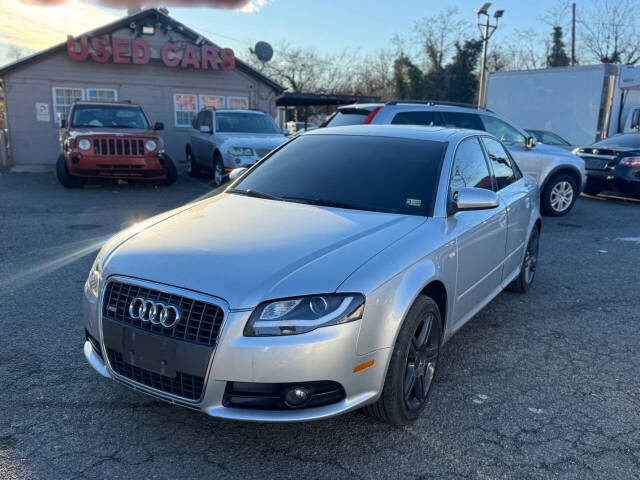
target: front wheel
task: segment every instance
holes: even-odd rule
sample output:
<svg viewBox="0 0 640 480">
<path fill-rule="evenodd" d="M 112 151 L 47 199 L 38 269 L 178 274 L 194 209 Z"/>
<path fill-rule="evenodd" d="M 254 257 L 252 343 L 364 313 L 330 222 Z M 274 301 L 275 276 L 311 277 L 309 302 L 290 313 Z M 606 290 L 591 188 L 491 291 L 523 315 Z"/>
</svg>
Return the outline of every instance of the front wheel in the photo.
<svg viewBox="0 0 640 480">
<path fill-rule="evenodd" d="M 578 194 L 576 182 L 572 177 L 566 174 L 559 174 L 552 177 L 547 183 L 541 194 L 541 206 L 543 213 L 549 216 L 561 216 L 566 214 L 572 209 Z"/>
<path fill-rule="evenodd" d="M 536 225 L 531 233 L 521 268 L 520 274 L 507 287 L 508 290 L 519 293 L 526 293 L 532 285 L 534 279 L 538 261 L 539 241 L 539 230 Z"/>
<path fill-rule="evenodd" d="M 189 147 L 186 152 L 186 172 L 188 176 L 194 177 L 198 175 L 200 170 L 195 158 Z"/>
<path fill-rule="evenodd" d="M 176 182 L 178 175 L 177 169 L 172 159 L 166 154 L 163 155 L 164 164 L 166 171 L 166 177 L 163 183 L 165 186 L 169 186 Z"/>
<path fill-rule="evenodd" d="M 399 333 L 393 351 L 381 395 L 377 402 L 364 408 L 366 413 L 389 424 L 402 425 L 415 421 L 425 407 L 435 374 L 440 352 L 441 334 L 441 318 L 439 309 L 435 301 L 427 296 L 419 296 L 411 308 Z"/>
<path fill-rule="evenodd" d="M 69 189 L 78 188 L 82 187 L 86 182 L 85 178 L 79 177 L 74 176 L 70 174 L 67 167 L 66 160 L 62 153 L 58 158 L 56 164 L 56 174 L 59 181 L 64 187 Z"/>
</svg>

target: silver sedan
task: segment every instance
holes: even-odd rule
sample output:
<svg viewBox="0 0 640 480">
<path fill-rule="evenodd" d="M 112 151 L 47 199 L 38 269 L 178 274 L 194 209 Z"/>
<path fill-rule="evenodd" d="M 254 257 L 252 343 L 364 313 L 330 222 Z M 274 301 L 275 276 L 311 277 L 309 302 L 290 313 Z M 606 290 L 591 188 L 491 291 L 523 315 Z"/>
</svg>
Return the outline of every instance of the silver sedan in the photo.
<svg viewBox="0 0 640 480">
<path fill-rule="evenodd" d="M 415 420 L 424 408 L 444 343 L 504 288 L 526 293 L 534 280 L 540 230 L 539 193 L 534 179 L 521 172 L 501 142 L 488 134 L 463 130 L 385 125 L 320 129 L 295 137 L 248 170 L 232 172 L 235 180 L 223 194 L 170 211 L 123 231 L 106 243 L 96 258 L 84 289 L 85 357 L 100 374 L 139 391 L 217 417 L 261 421 L 298 421 L 324 418 L 359 408 L 388 423 L 404 424 Z"/>
</svg>

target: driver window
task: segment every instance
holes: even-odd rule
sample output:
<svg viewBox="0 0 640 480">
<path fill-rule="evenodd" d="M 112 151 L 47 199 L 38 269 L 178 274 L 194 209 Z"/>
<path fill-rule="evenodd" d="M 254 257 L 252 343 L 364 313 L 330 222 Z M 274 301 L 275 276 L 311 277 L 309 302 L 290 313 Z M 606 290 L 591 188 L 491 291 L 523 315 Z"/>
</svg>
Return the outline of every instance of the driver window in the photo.
<svg viewBox="0 0 640 480">
<path fill-rule="evenodd" d="M 482 188 L 489 190 L 493 189 L 491 178 L 484 154 L 481 146 L 478 137 L 472 137 L 461 142 L 458 147 L 455 154 L 451 176 L 449 191 L 451 198 L 455 199 L 460 188 L 468 187 Z"/>
<path fill-rule="evenodd" d="M 482 122 L 484 126 L 484 130 L 496 137 L 506 144 L 520 146 L 524 147 L 526 144 L 526 137 L 513 127 L 505 122 L 495 117 L 486 115 L 480 115 Z"/>
</svg>

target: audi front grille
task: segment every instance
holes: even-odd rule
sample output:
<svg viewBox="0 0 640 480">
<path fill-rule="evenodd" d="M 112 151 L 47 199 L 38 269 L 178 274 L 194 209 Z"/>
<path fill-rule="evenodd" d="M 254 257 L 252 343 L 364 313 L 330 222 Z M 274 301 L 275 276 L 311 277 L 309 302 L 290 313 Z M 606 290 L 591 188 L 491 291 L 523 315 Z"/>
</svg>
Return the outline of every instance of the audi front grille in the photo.
<svg viewBox="0 0 640 480">
<path fill-rule="evenodd" d="M 107 355 L 112 369 L 118 374 L 145 386 L 170 394 L 190 400 L 198 400 L 202 395 L 204 384 L 204 377 L 195 376 L 182 372 L 176 372 L 176 376 L 172 378 L 139 367 L 125 362 L 121 353 L 108 348 Z"/>
<path fill-rule="evenodd" d="M 166 292 L 145 287 L 111 280 L 107 285 L 103 296 L 102 314 L 104 318 L 126 326 L 133 327 L 178 340 L 215 347 L 224 317 L 223 309 L 217 305 Z M 166 328 L 162 325 L 144 321 L 139 318 L 132 318 L 129 312 L 129 307 L 132 301 L 137 298 L 143 298 L 150 301 L 175 306 L 180 313 L 181 321 L 172 328 Z"/>
</svg>

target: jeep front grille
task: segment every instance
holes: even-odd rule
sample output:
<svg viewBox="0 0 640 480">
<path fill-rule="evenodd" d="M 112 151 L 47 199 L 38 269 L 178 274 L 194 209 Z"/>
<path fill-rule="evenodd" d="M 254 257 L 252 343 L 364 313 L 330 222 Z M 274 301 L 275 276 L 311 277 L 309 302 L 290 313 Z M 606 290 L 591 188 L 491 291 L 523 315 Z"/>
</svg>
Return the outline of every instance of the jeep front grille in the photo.
<svg viewBox="0 0 640 480">
<path fill-rule="evenodd" d="M 118 138 L 94 138 L 92 143 L 93 145 L 93 153 L 96 155 L 123 156 L 144 156 L 144 139 Z"/>
<path fill-rule="evenodd" d="M 104 292 L 102 311 L 103 317 L 124 325 L 141 329 L 178 340 L 191 342 L 215 347 L 224 317 L 224 313 L 221 307 L 212 303 L 208 303 L 183 296 L 149 288 L 117 281 L 109 281 Z M 149 322 L 143 322 L 139 319 L 132 319 L 129 313 L 129 304 L 137 297 L 174 306 L 180 311 L 181 320 L 175 327 L 168 329 L 160 325 L 153 325 Z"/>
</svg>

